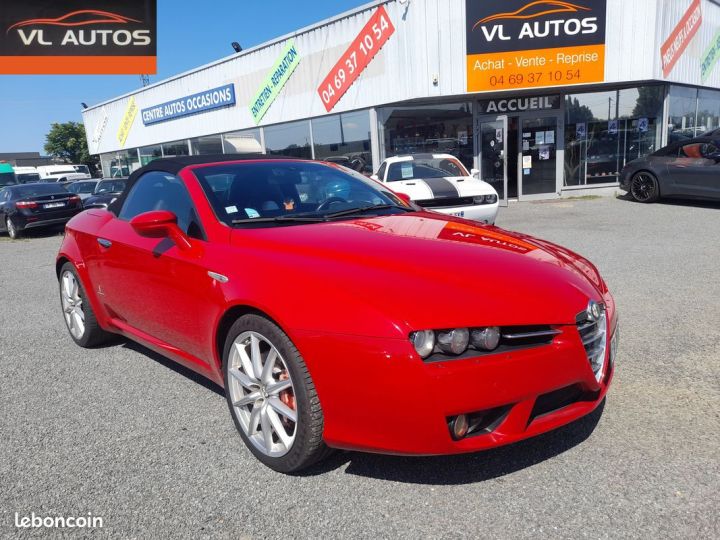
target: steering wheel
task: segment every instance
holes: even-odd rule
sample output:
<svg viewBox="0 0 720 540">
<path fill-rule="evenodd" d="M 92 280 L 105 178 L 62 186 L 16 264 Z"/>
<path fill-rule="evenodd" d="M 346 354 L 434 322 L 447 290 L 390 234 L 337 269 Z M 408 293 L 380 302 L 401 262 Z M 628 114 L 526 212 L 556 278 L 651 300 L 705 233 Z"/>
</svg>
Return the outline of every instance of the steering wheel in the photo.
<svg viewBox="0 0 720 540">
<path fill-rule="evenodd" d="M 327 199 L 320 204 L 316 209 L 316 211 L 323 211 L 329 209 L 330 205 L 337 202 L 344 203 L 349 203 L 346 199 L 336 196 L 332 196 Z"/>
</svg>

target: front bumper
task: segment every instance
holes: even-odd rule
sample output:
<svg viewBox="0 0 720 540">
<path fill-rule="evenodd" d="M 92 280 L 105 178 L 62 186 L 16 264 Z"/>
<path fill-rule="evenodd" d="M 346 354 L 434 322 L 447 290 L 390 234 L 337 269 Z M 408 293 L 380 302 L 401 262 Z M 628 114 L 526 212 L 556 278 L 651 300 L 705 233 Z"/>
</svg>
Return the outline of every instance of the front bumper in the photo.
<svg viewBox="0 0 720 540">
<path fill-rule="evenodd" d="M 431 208 L 427 209 L 435 211 L 445 214 L 490 224 L 494 224 L 496 219 L 499 207 L 498 203 L 490 204 L 464 206 Z"/>
<path fill-rule="evenodd" d="M 562 331 L 551 344 L 505 353 L 425 364 L 415 353 L 408 341 L 303 332 L 293 336 L 308 365 L 319 396 L 325 419 L 324 439 L 329 446 L 346 449 L 405 455 L 434 455 L 463 453 L 492 448 L 525 439 L 562 426 L 590 413 L 602 402 L 612 379 L 614 369 L 606 352 L 604 375 L 599 383 L 595 378 L 575 325 L 557 327 Z M 451 438 L 448 421 L 451 416 L 492 410 L 502 412 L 488 430 L 460 440 Z"/>
</svg>

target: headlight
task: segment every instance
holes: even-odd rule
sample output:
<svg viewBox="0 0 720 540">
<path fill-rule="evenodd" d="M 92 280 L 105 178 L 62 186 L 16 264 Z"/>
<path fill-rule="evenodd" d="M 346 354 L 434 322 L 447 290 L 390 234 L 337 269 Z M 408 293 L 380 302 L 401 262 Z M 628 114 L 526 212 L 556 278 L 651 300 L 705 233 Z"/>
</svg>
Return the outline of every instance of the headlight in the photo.
<svg viewBox="0 0 720 540">
<path fill-rule="evenodd" d="M 459 328 L 437 332 L 438 347 L 444 352 L 450 354 L 460 354 L 468 348 L 470 333 L 467 328 Z"/>
<path fill-rule="evenodd" d="M 489 327 L 485 328 L 477 328 L 472 330 L 471 336 L 471 340 L 473 347 L 483 350 L 492 351 L 499 345 L 500 337 L 500 329 L 497 327 Z"/>
<path fill-rule="evenodd" d="M 485 204 L 493 204 L 497 202 L 497 195 L 493 194 L 489 194 L 491 195 L 486 195 L 484 196 L 484 200 Z"/>
<path fill-rule="evenodd" d="M 479 205 L 484 204 L 485 197 L 482 195 L 478 196 L 474 196 L 472 199 L 474 205 Z"/>
<path fill-rule="evenodd" d="M 416 351 L 422 358 L 426 358 L 432 354 L 435 346 L 435 333 L 431 330 L 413 332 L 410 336 L 410 338 Z"/>
</svg>

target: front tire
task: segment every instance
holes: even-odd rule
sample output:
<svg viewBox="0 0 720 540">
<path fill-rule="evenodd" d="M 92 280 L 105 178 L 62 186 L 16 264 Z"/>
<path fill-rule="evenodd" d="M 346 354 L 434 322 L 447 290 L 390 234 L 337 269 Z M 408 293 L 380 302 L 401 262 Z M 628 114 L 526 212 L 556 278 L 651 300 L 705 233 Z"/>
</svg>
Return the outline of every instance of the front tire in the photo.
<svg viewBox="0 0 720 540">
<path fill-rule="evenodd" d="M 223 370 L 227 402 L 236 427 L 246 445 L 257 459 L 275 471 L 286 473 L 297 472 L 326 457 L 329 451 L 322 438 L 323 428 L 323 414 L 311 376 L 301 355 L 285 333 L 271 321 L 258 315 L 251 314 L 240 317 L 233 325 L 226 338 L 223 355 Z"/>
<path fill-rule="evenodd" d="M 634 175 L 631 180 L 630 187 L 631 194 L 636 201 L 643 203 L 652 203 L 657 201 L 660 197 L 659 183 L 656 177 L 652 174 L 648 172 L 643 171 Z"/>
<path fill-rule="evenodd" d="M 20 238 L 21 234 L 19 230 L 15 226 L 11 218 L 8 216 L 6 219 L 6 229 L 10 238 L 14 240 Z"/>
<path fill-rule="evenodd" d="M 88 348 L 101 344 L 109 339 L 109 334 L 100 327 L 73 264 L 68 262 L 61 267 L 59 284 L 62 309 L 67 328 L 73 340 L 81 347 Z"/>
</svg>

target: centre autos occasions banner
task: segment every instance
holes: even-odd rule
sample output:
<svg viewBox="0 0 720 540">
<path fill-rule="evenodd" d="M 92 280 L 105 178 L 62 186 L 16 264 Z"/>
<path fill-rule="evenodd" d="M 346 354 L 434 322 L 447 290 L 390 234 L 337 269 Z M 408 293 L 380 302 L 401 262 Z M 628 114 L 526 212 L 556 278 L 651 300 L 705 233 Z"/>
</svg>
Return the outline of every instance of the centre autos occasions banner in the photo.
<svg viewBox="0 0 720 540">
<path fill-rule="evenodd" d="M 468 92 L 559 86 L 600 82 L 604 82 L 606 19 L 607 8 L 606 0 L 579 0 L 572 2 L 557 0 L 466 0 L 467 88 Z"/>
</svg>

